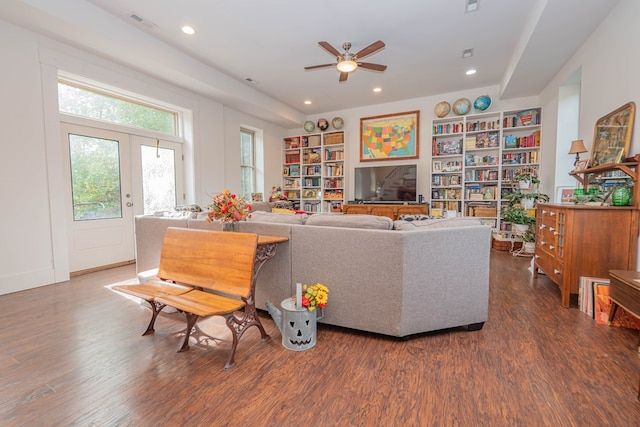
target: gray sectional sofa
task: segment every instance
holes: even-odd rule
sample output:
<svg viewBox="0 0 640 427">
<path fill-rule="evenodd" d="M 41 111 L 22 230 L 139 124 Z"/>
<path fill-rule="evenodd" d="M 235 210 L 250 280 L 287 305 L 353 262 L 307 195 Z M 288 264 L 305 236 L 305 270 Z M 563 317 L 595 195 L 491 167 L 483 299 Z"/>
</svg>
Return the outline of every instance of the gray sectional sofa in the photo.
<svg viewBox="0 0 640 427">
<path fill-rule="evenodd" d="M 276 305 L 295 293 L 295 283 L 322 283 L 330 289 L 329 302 L 322 323 L 398 337 L 461 326 L 479 330 L 487 319 L 488 310 L 490 227 L 481 224 L 477 219 L 465 218 L 400 221 L 368 215 L 316 214 L 310 216 L 255 211 L 251 219 L 240 223 L 239 231 L 288 237 L 290 241 L 278 245 L 276 256 L 265 264 L 258 276 L 256 302 L 259 309 L 266 309 L 265 302 L 270 301 Z M 220 223 L 205 224 L 204 215 L 191 213 L 180 216 L 139 216 L 135 218 L 136 232 L 137 267 L 139 272 L 157 267 L 164 230 L 169 227 L 220 229 Z"/>
</svg>

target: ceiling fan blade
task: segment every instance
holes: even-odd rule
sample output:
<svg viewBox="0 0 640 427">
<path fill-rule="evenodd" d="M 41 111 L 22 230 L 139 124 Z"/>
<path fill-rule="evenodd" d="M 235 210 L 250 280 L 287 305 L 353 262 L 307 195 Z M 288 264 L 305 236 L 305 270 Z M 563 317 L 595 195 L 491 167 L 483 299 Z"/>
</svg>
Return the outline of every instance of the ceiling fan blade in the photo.
<svg viewBox="0 0 640 427">
<path fill-rule="evenodd" d="M 318 44 L 334 56 L 338 58 L 342 58 L 342 54 L 335 48 L 327 42 L 325 41 L 320 41 Z"/>
<path fill-rule="evenodd" d="M 340 73 L 339 82 L 343 82 L 346 81 L 349 74 L 348 72 L 342 72 Z"/>
<path fill-rule="evenodd" d="M 385 47 L 385 43 L 379 40 L 361 50 L 354 55 L 354 58 L 360 59 L 364 57 L 372 54 L 384 48 Z"/>
<path fill-rule="evenodd" d="M 322 68 L 332 67 L 336 67 L 337 65 L 337 63 L 332 63 L 328 64 L 323 64 L 319 65 L 309 66 L 304 67 L 305 70 L 312 70 Z"/>
<path fill-rule="evenodd" d="M 385 71 L 388 67 L 385 65 L 370 63 L 365 63 L 359 62 L 357 63 L 359 67 L 371 70 L 378 71 Z"/>
</svg>

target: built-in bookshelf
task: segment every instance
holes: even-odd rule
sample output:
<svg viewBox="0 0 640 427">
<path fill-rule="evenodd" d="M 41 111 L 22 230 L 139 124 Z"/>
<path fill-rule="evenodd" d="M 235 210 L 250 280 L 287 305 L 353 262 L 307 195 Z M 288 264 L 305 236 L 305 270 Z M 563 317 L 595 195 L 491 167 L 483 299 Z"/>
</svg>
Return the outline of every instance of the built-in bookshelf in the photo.
<svg viewBox="0 0 640 427">
<path fill-rule="evenodd" d="M 344 132 L 340 131 L 287 137 L 283 141 L 283 193 L 293 204 L 295 209 L 303 210 L 310 213 L 319 212 L 341 212 L 344 201 L 344 191 L 345 187 L 344 168 L 345 155 L 344 142 Z"/>
<path fill-rule="evenodd" d="M 472 216 L 481 218 L 483 222 L 497 229 L 500 228 L 500 211 L 506 203 L 504 196 L 514 190 L 513 176 L 519 172 L 532 172 L 536 175 L 539 169 L 541 138 L 541 107 L 509 111 L 485 113 L 436 119 L 432 124 L 432 160 L 430 205 L 432 214 L 448 216 Z"/>
</svg>

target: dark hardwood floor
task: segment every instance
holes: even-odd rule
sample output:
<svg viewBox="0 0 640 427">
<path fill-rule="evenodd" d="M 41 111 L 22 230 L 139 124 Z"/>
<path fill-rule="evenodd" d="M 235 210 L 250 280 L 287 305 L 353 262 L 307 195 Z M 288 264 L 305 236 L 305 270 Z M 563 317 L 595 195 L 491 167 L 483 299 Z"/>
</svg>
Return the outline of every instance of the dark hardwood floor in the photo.
<svg viewBox="0 0 640 427">
<path fill-rule="evenodd" d="M 282 348 L 279 332 L 268 314 L 261 319 L 274 339 L 263 344 L 255 327 L 239 342 L 235 368 L 223 371 L 229 341 L 219 344 L 199 334 L 202 346 L 193 344 L 189 352 L 177 353 L 184 321 L 178 313 L 160 315 L 154 335 L 141 337 L 149 318 L 149 309 L 110 290 L 107 285 L 135 277 L 135 266 L 126 266 L 76 277 L 72 281 L 0 297 L 0 426 L 248 426 L 593 426 L 627 426 L 640 425 L 638 331 L 599 325 L 575 308 L 561 308 L 559 289 L 544 276 L 534 280 L 528 270 L 530 259 L 514 258 L 506 252 L 492 251 L 489 319 L 482 331 L 470 332 L 459 329 L 425 334 L 402 340 L 320 325 L 316 347 L 299 353 Z M 205 334 L 229 337 L 217 320 L 209 319 L 200 325 Z"/>
</svg>

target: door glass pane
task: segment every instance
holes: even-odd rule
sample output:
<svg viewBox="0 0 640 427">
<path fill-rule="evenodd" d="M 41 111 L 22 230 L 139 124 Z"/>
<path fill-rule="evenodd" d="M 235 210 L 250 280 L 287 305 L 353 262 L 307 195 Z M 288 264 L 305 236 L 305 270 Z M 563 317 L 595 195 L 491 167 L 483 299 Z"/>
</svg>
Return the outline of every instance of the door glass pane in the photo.
<svg viewBox="0 0 640 427">
<path fill-rule="evenodd" d="M 75 221 L 116 218 L 122 218 L 120 163 L 119 142 L 115 140 L 110 140 L 79 135 L 69 134 L 69 147 L 71 171 L 73 210 L 73 216 Z"/>
<path fill-rule="evenodd" d="M 176 185 L 175 153 L 173 149 L 151 147 L 142 144 L 141 149 L 142 176 L 143 188 L 144 214 L 152 214 L 159 211 L 173 210 L 176 205 Z"/>
</svg>

